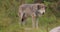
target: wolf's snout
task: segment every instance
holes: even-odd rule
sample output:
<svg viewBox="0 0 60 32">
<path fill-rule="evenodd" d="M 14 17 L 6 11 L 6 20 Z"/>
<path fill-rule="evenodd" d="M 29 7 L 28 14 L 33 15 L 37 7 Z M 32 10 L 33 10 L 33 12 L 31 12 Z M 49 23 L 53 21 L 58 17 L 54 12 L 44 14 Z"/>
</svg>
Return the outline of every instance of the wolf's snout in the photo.
<svg viewBox="0 0 60 32">
<path fill-rule="evenodd" d="M 41 14 L 44 15 L 44 12 Z"/>
</svg>

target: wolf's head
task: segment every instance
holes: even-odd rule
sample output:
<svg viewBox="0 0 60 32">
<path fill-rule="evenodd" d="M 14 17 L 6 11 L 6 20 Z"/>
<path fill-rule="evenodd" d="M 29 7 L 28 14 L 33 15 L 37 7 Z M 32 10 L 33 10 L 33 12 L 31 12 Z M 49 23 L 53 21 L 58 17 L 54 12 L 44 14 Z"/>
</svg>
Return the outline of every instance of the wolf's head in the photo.
<svg viewBox="0 0 60 32">
<path fill-rule="evenodd" d="M 38 4 L 37 6 L 37 10 L 39 15 L 43 15 L 45 13 L 46 7 L 44 4 Z"/>
</svg>

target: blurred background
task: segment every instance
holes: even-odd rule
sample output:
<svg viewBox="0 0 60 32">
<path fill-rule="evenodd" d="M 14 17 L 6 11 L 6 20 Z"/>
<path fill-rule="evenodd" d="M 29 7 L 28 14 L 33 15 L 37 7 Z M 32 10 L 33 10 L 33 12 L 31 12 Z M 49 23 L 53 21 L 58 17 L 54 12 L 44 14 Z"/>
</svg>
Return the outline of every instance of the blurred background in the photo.
<svg viewBox="0 0 60 32">
<path fill-rule="evenodd" d="M 39 26 L 40 30 L 39 28 L 38 32 L 47 32 L 53 28 L 59 26 L 60 26 L 60 0 L 0 0 L 0 32 L 25 32 L 25 30 L 21 28 L 21 26 L 19 24 L 18 9 L 21 4 L 25 4 L 28 3 L 26 4 L 39 3 L 44 3 L 45 4 L 47 8 L 46 7 L 46 12 L 43 16 L 39 18 Z M 31 18 L 28 18 L 26 23 L 26 27 L 32 27 L 31 20 Z M 37 32 L 34 30 L 30 30 L 32 31 L 27 31 L 30 32 Z"/>
</svg>

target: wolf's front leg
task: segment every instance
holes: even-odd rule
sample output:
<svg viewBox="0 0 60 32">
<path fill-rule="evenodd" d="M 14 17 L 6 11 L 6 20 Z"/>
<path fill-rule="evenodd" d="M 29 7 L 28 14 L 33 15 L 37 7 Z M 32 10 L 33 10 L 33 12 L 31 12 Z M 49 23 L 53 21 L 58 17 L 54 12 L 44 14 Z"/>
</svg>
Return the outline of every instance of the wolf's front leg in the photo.
<svg viewBox="0 0 60 32">
<path fill-rule="evenodd" d="M 35 19 L 36 21 L 36 15 L 34 13 L 32 16 L 32 27 L 35 28 L 36 28 L 35 25 L 35 21 L 36 23 Z"/>
</svg>

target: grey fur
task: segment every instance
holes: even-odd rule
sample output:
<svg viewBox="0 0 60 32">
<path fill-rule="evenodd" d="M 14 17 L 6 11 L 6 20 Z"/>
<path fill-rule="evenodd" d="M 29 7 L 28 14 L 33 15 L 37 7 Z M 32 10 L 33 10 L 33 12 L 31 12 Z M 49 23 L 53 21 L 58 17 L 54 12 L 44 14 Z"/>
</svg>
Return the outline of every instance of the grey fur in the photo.
<svg viewBox="0 0 60 32">
<path fill-rule="evenodd" d="M 38 28 L 38 24 L 37 17 L 43 15 L 45 12 L 45 5 L 43 4 L 38 4 L 40 3 L 36 4 L 23 4 L 19 6 L 19 14 L 18 12 L 21 22 L 21 24 L 24 24 L 27 17 L 28 18 L 30 15 L 32 18 L 32 25 L 34 29 L 36 25 L 36 28 Z"/>
</svg>

